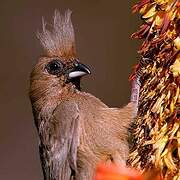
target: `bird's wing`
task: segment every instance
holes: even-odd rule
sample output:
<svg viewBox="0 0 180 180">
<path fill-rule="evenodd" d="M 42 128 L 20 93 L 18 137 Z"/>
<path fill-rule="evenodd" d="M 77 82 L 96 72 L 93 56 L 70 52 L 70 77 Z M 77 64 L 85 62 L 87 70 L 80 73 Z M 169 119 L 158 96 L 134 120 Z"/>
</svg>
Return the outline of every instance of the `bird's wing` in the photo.
<svg viewBox="0 0 180 180">
<path fill-rule="evenodd" d="M 54 121 L 54 136 L 52 144 L 54 144 L 53 150 L 52 153 L 52 164 L 51 166 L 53 174 L 55 174 L 58 179 L 65 180 L 69 180 L 74 178 L 72 178 L 76 172 L 77 149 L 79 142 L 79 112 L 78 105 L 74 102 L 66 101 L 57 106 L 53 114 L 52 121 L 53 123 Z"/>
</svg>

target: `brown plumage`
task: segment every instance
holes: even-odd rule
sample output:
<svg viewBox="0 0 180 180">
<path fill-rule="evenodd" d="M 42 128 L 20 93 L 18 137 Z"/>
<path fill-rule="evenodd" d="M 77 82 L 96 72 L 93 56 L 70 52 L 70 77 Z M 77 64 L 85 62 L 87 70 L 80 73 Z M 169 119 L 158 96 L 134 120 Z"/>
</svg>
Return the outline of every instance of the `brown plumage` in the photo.
<svg viewBox="0 0 180 180">
<path fill-rule="evenodd" d="M 45 180 L 68 180 L 72 179 L 81 180 L 91 180 L 96 166 L 100 161 L 112 161 L 118 164 L 125 164 L 128 153 L 127 130 L 129 125 L 136 113 L 137 103 L 138 85 L 132 95 L 132 102 L 123 108 L 110 108 L 93 95 L 80 91 L 80 78 L 84 75 L 90 73 L 89 69 L 84 65 L 80 63 L 76 56 L 74 34 L 73 28 L 70 17 L 71 12 L 67 11 L 64 17 L 56 10 L 53 25 L 50 31 L 46 29 L 46 25 L 43 20 L 43 30 L 38 36 L 44 49 L 46 54 L 39 59 L 31 74 L 30 85 L 30 96 L 34 116 L 40 139 L 39 149 Z"/>
</svg>

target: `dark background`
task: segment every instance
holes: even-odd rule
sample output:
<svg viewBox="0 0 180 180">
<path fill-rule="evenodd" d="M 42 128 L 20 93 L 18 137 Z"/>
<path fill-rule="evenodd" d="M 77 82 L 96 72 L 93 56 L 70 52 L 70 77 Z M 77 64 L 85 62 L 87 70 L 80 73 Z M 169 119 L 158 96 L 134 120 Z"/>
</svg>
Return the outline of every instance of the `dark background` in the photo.
<svg viewBox="0 0 180 180">
<path fill-rule="evenodd" d="M 38 150 L 38 139 L 32 116 L 30 103 L 28 97 L 29 74 L 38 57 L 43 53 L 35 34 L 37 30 L 41 28 L 41 19 L 43 15 L 49 22 L 53 15 L 54 9 L 60 9 L 63 13 L 66 8 L 70 8 L 73 12 L 72 20 L 75 28 L 77 47 L 80 60 L 91 67 L 92 75 L 83 79 L 83 85 L 84 89 L 98 97 L 107 104 L 111 106 L 120 106 L 127 103 L 130 95 L 130 87 L 128 81 L 128 77 L 131 71 L 133 65 L 137 60 L 137 55 L 136 51 L 138 46 L 137 41 L 130 40 L 130 34 L 136 30 L 138 20 L 136 16 L 131 14 L 131 7 L 135 1 L 121 0 L 55 0 L 51 1 L 39 0 L 0 0 L 0 55 L 1 59 L 0 64 L 0 154 L 0 180 L 43 180 L 40 164 Z"/>
</svg>

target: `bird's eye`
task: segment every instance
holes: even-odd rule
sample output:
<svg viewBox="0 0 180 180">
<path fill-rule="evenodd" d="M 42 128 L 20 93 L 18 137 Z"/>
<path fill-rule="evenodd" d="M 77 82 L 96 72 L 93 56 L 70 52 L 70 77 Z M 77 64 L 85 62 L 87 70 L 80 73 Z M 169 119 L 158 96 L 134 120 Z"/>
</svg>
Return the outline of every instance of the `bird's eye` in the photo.
<svg viewBox="0 0 180 180">
<path fill-rule="evenodd" d="M 61 62 L 57 60 L 53 60 L 47 64 L 46 67 L 47 70 L 49 74 L 56 75 L 60 74 L 62 70 L 63 66 Z"/>
</svg>

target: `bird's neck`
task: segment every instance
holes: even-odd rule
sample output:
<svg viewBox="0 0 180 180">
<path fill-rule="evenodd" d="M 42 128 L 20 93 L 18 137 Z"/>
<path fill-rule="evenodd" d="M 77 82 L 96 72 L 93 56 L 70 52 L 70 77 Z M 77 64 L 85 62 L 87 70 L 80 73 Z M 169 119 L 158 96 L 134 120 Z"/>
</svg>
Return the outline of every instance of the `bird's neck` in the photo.
<svg viewBox="0 0 180 180">
<path fill-rule="evenodd" d="M 48 120 L 50 116 L 51 118 L 52 113 L 57 106 L 62 102 L 75 95 L 78 91 L 78 89 L 72 84 L 67 84 L 67 85 L 63 87 L 60 89 L 51 88 L 48 92 L 48 90 L 41 94 L 40 98 L 39 98 L 32 102 L 33 110 L 35 117 L 35 119 L 46 119 Z"/>
</svg>

